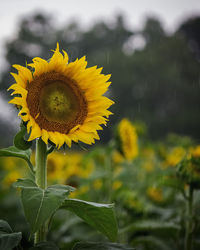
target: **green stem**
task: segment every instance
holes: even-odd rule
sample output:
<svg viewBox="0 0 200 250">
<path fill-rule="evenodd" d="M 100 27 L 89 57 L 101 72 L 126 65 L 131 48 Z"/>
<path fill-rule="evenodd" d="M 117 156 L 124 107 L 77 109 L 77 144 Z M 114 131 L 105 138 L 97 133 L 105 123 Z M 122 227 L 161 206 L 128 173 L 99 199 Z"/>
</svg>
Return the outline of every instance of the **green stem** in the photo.
<svg viewBox="0 0 200 250">
<path fill-rule="evenodd" d="M 113 182 L 112 178 L 113 180 L 112 171 L 112 161 L 110 153 L 108 156 L 107 154 L 106 161 L 107 175 L 108 173 L 107 178 L 107 198 L 106 202 L 109 203 L 111 203 L 112 197 L 112 186 Z"/>
<path fill-rule="evenodd" d="M 194 191 L 192 186 L 190 186 L 189 189 L 189 196 L 187 202 L 187 218 L 186 227 L 185 244 L 185 250 L 192 250 L 193 233 L 193 191 Z"/>
<path fill-rule="evenodd" d="M 41 140 L 43 139 L 37 139 L 36 144 L 36 182 L 37 184 L 40 188 L 45 189 L 47 188 L 47 148 L 46 144 Z M 46 224 L 44 224 L 35 234 L 35 244 L 39 242 L 44 241 L 46 240 L 47 228 Z"/>
</svg>

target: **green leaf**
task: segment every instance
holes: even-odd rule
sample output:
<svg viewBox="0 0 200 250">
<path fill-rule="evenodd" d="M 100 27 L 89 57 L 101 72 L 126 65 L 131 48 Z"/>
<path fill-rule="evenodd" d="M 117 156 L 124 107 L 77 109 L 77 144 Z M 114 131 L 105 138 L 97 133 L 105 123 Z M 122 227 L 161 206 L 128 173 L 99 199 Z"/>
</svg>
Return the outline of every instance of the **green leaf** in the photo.
<svg viewBox="0 0 200 250">
<path fill-rule="evenodd" d="M 135 250 L 132 248 L 130 248 L 124 245 L 115 243 L 111 243 L 107 242 L 109 243 L 104 242 L 106 243 L 98 242 L 78 242 L 80 243 L 76 243 L 72 250 Z"/>
<path fill-rule="evenodd" d="M 59 250 L 59 248 L 52 242 L 41 242 L 35 245 L 35 246 L 30 248 L 29 250 Z"/>
<path fill-rule="evenodd" d="M 26 141 L 24 138 L 24 137 L 27 132 L 27 130 L 25 126 L 23 124 L 21 127 L 21 130 L 15 135 L 14 140 L 14 146 L 19 149 L 22 150 L 27 150 L 32 146 L 32 142 Z"/>
<path fill-rule="evenodd" d="M 21 240 L 22 236 L 21 232 L 15 233 L 6 233 L 0 232 L 0 249 L 3 250 L 10 250 L 17 246 Z"/>
<path fill-rule="evenodd" d="M 180 191 L 184 190 L 184 182 L 177 178 L 172 178 L 174 177 L 168 178 L 166 178 L 166 177 L 162 179 L 160 183 L 161 185 L 166 186 L 179 190 L 182 190 Z"/>
<path fill-rule="evenodd" d="M 63 205 L 62 208 L 64 208 L 73 212 L 82 219 L 90 225 L 95 228 L 99 231 L 107 236 L 110 240 L 115 241 L 117 237 L 117 224 L 113 209 L 113 205 L 111 204 L 102 204 L 75 199 L 67 199 Z"/>
<path fill-rule="evenodd" d="M 20 178 L 22 179 L 18 179 L 13 185 L 14 187 L 25 188 L 31 188 L 38 187 L 37 185 L 33 180 L 25 178 Z"/>
<path fill-rule="evenodd" d="M 24 209 L 25 215 L 31 227 L 31 234 L 35 233 L 40 228 L 42 224 L 46 222 L 53 214 L 62 204 L 67 197 L 68 194 L 73 190 L 74 190 L 72 187 L 63 185 L 53 185 L 44 190 L 38 187 L 32 180 L 24 179 L 19 179 L 15 185 L 17 187 L 21 187 L 22 189 L 22 194 L 21 196 Z"/>
<path fill-rule="evenodd" d="M 120 233 L 132 232 L 132 233 L 144 231 L 148 232 L 152 232 L 152 231 L 161 233 L 165 232 L 163 233 L 174 236 L 176 232 L 182 228 L 176 224 L 171 222 L 153 221 L 149 220 L 145 220 L 143 221 L 139 221 L 132 224 L 121 230 L 120 229 Z"/>
<path fill-rule="evenodd" d="M 26 151 L 22 150 L 21 150 L 17 148 L 14 146 L 10 146 L 10 147 L 2 149 L 0 149 L 0 157 L 17 157 L 23 159 L 27 162 L 29 167 L 30 167 L 31 171 L 34 172 L 33 169 L 32 162 L 31 164 L 30 157 L 32 152 L 31 149 L 25 150 Z"/>
<path fill-rule="evenodd" d="M 8 233 L 12 233 L 12 230 L 10 226 L 6 221 L 2 220 L 0 220 L 0 231 L 3 232 Z"/>
<path fill-rule="evenodd" d="M 10 250 L 17 246 L 21 240 L 22 236 L 21 232 L 15 233 L 14 234 L 11 228 L 7 222 L 3 220 L 0 220 L 0 249 L 3 250 Z"/>
</svg>

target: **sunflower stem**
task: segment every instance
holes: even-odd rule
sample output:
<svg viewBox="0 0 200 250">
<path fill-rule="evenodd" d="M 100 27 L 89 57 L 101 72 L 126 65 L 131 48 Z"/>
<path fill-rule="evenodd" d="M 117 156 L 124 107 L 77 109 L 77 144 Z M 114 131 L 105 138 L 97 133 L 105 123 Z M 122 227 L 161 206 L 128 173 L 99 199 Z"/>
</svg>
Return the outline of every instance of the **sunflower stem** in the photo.
<svg viewBox="0 0 200 250">
<path fill-rule="evenodd" d="M 36 140 L 36 183 L 40 188 L 45 189 L 47 188 L 47 147 L 46 145 L 41 138 Z M 46 240 L 47 228 L 47 227 L 46 223 L 41 226 L 41 227 L 35 234 L 35 244 L 39 242 L 44 241 Z"/>
<path fill-rule="evenodd" d="M 190 184 L 189 191 L 189 199 L 187 201 L 187 218 L 186 227 L 185 244 L 185 250 L 190 250 L 192 249 L 193 233 L 193 192 L 194 190 L 192 186 Z"/>
</svg>

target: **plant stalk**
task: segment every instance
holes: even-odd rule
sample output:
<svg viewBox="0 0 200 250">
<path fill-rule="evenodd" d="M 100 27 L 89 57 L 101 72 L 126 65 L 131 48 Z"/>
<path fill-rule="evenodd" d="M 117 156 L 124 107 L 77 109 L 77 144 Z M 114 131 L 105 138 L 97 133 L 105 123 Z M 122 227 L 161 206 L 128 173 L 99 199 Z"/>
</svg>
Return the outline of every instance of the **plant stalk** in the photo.
<svg viewBox="0 0 200 250">
<path fill-rule="evenodd" d="M 41 138 L 36 140 L 36 183 L 40 188 L 45 189 L 47 188 L 47 145 L 43 141 Z M 45 225 L 44 223 L 41 228 L 35 233 L 35 244 L 40 242 L 42 241 L 46 241 L 47 227 L 46 223 Z"/>
<path fill-rule="evenodd" d="M 189 195 L 187 203 L 187 218 L 186 227 L 185 244 L 185 250 L 192 250 L 193 236 L 193 194 L 194 190 L 192 186 L 190 184 L 189 191 Z"/>
</svg>

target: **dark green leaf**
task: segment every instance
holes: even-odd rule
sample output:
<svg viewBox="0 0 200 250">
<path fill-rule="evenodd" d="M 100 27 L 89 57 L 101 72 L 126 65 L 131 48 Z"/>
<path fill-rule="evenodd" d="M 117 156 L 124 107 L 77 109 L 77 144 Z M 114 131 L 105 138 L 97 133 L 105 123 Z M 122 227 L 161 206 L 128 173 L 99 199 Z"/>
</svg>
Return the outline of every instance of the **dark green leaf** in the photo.
<svg viewBox="0 0 200 250">
<path fill-rule="evenodd" d="M 154 249 L 165 250 L 169 250 L 173 249 L 165 244 L 167 243 L 157 238 L 150 236 L 140 236 L 135 238 L 134 239 L 131 243 L 131 244 L 135 245 L 139 244 L 140 245 L 142 244 L 147 247 L 151 246 L 153 250 Z"/>
<path fill-rule="evenodd" d="M 2 149 L 0 149 L 0 157 L 17 157 L 25 160 L 28 164 L 32 172 L 33 172 L 33 168 L 32 164 L 30 160 L 31 152 L 32 152 L 31 149 L 26 150 L 24 151 L 19 149 L 14 146 L 10 146 L 10 147 Z"/>
<path fill-rule="evenodd" d="M 25 215 L 27 219 L 31 226 L 31 232 L 32 234 L 38 230 L 44 222 L 45 223 L 62 204 L 67 197 L 67 196 L 73 189 L 72 187 L 68 186 L 60 185 L 56 185 L 50 186 L 46 189 L 44 190 L 38 187 L 37 186 L 33 181 L 26 179 L 21 179 L 14 185 L 17 187 L 21 187 L 22 189 L 22 201 L 24 209 Z"/>
<path fill-rule="evenodd" d="M 8 233 L 12 233 L 12 230 L 10 226 L 6 221 L 2 220 L 0 220 L 0 231 L 3 232 Z"/>
<path fill-rule="evenodd" d="M 72 199 L 67 199 L 63 205 L 62 208 L 68 209 L 69 210 L 73 212 L 82 219 L 90 225 L 95 228 L 99 231 L 107 236 L 110 240 L 115 241 L 117 237 L 117 224 L 113 209 L 113 205 L 111 204 L 102 204 L 90 202 L 82 201 L 84 200 Z"/>
<path fill-rule="evenodd" d="M 24 139 L 24 137 L 27 132 L 27 130 L 25 126 L 23 125 L 22 124 L 21 129 L 16 135 L 14 138 L 14 146 L 19 149 L 22 150 L 27 150 L 32 146 L 32 142 L 29 142 Z"/>
<path fill-rule="evenodd" d="M 0 249 L 3 250 L 10 250 L 17 246 L 21 240 L 22 236 L 21 237 L 21 232 L 15 233 L 14 234 L 11 228 L 7 222 L 3 220 L 0 220 Z"/>
<path fill-rule="evenodd" d="M 98 242 L 79 242 L 81 243 L 76 243 L 72 250 L 133 250 L 133 248 L 128 247 L 124 245 L 115 243 L 111 243 L 107 242 L 109 243 L 104 242 L 106 243 Z"/>
<path fill-rule="evenodd" d="M 136 222 L 128 226 L 120 231 L 120 233 L 131 232 L 138 232 L 142 231 L 149 232 L 156 231 L 161 233 L 163 232 L 166 234 L 174 235 L 179 229 L 180 231 L 180 226 L 177 225 L 177 224 L 170 222 L 153 221 L 149 220 L 146 220 L 142 221 Z"/>
<path fill-rule="evenodd" d="M 17 246 L 21 240 L 22 236 L 21 232 L 15 233 L 6 233 L 0 232 L 0 249 L 3 250 L 10 250 Z"/>
<path fill-rule="evenodd" d="M 41 242 L 35 245 L 35 246 L 30 248 L 29 250 L 59 250 L 59 248 L 52 242 Z"/>
</svg>

